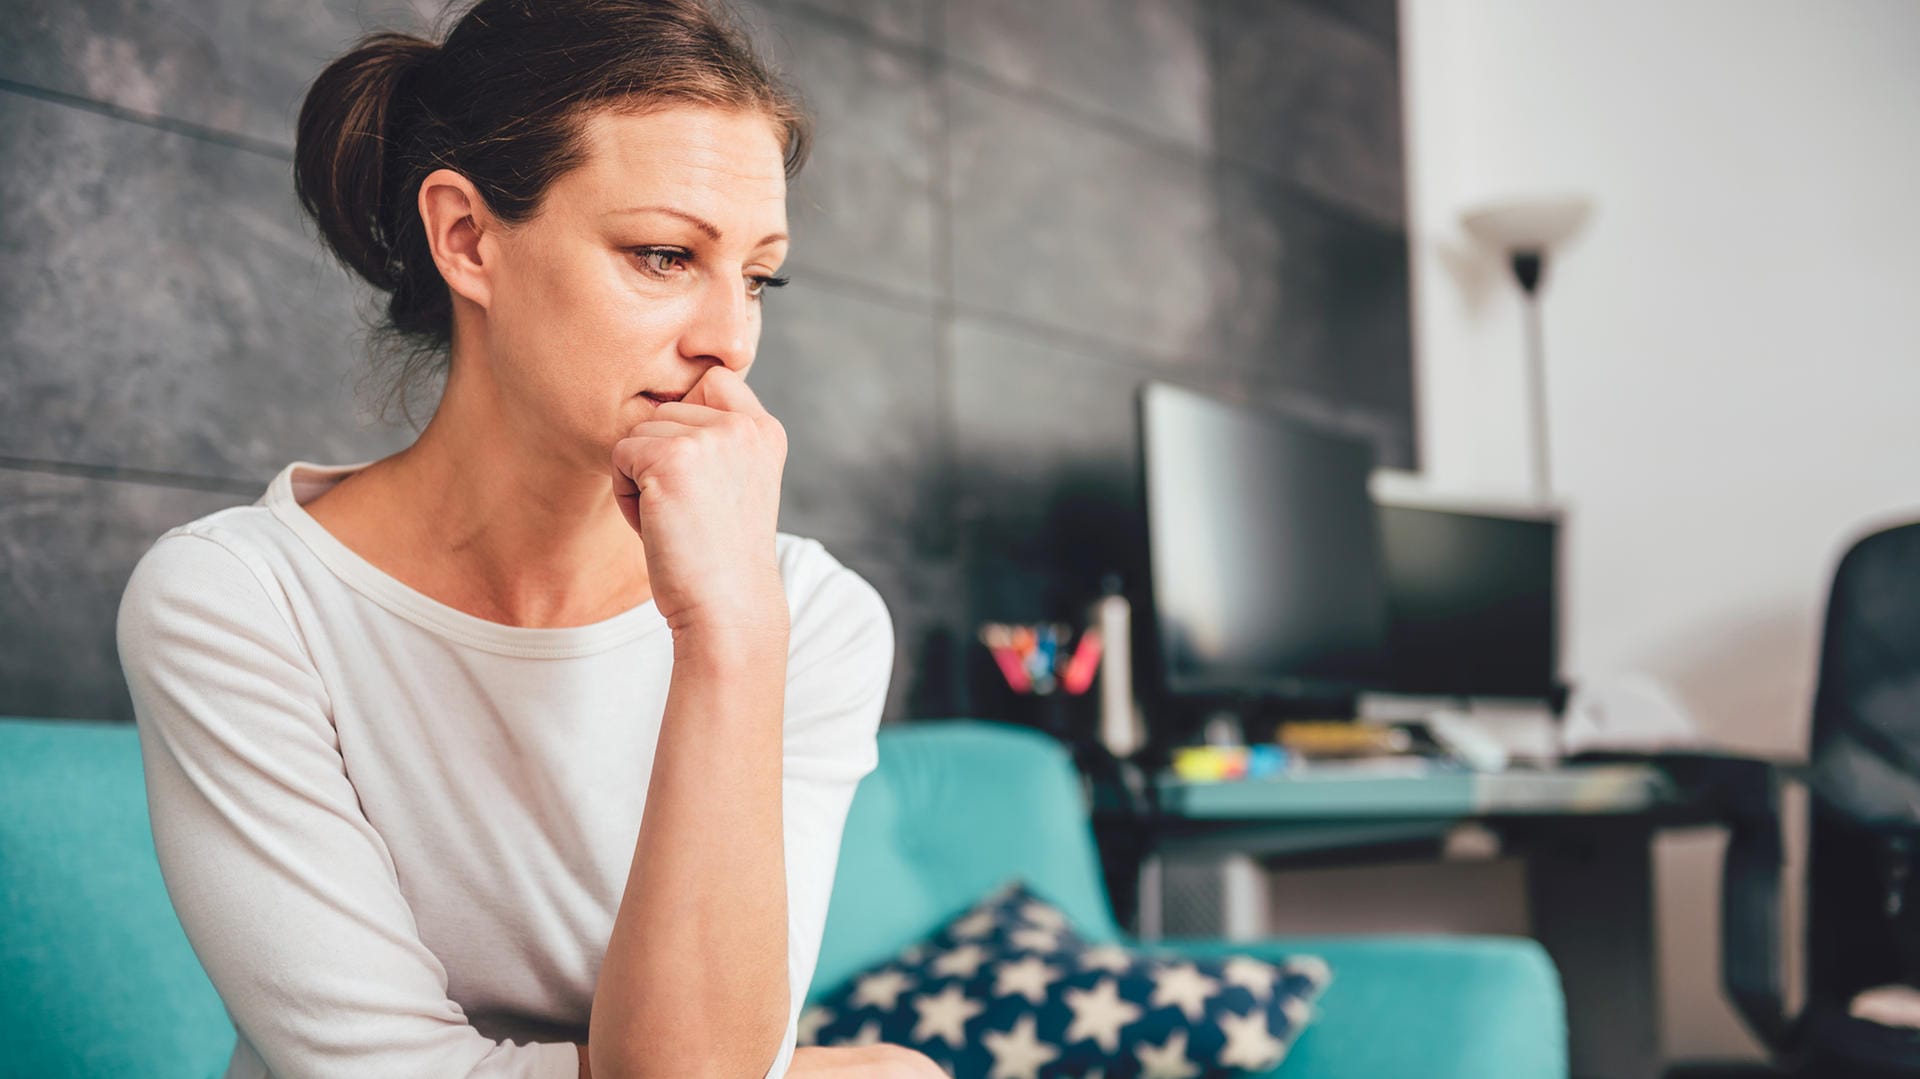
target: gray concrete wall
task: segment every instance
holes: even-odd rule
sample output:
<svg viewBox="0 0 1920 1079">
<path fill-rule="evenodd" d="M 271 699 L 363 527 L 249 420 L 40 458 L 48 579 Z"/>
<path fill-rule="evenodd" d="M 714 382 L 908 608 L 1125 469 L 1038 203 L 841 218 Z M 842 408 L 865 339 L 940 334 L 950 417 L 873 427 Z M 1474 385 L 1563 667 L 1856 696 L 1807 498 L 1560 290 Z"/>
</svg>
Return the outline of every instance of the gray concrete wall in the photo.
<svg viewBox="0 0 1920 1079">
<path fill-rule="evenodd" d="M 976 621 L 1068 614 L 1106 568 L 1136 578 L 1132 391 L 1155 376 L 1272 405 L 1376 440 L 1383 463 L 1410 466 L 1414 452 L 1398 41 L 1392 0 L 770 0 L 745 11 L 818 114 L 818 153 L 790 193 L 793 286 L 772 295 L 753 386 L 790 432 L 781 528 L 816 537 L 876 584 L 894 611 L 900 648 L 888 718 L 965 713 L 973 706 L 960 661 Z M 396 0 L 8 0 L 0 4 L 0 626 L 0 714 L 128 718 L 113 642 L 113 612 L 130 566 L 162 530 L 226 505 L 251 501 L 290 459 L 346 463 L 403 447 L 411 431 L 370 425 L 355 409 L 354 383 L 365 367 L 355 314 L 360 296 L 297 215 L 290 180 L 293 117 L 307 81 L 365 27 L 426 25 Z"/>
</svg>

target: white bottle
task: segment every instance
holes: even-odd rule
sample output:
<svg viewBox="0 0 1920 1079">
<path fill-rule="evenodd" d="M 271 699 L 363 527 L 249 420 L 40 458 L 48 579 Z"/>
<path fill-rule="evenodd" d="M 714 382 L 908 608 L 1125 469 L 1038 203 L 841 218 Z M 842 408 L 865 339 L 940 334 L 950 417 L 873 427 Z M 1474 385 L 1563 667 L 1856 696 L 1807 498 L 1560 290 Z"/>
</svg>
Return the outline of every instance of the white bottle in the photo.
<svg viewBox="0 0 1920 1079">
<path fill-rule="evenodd" d="M 1099 738 L 1115 757 L 1129 757 L 1145 743 L 1145 726 L 1132 688 L 1130 634 L 1130 603 L 1120 591 L 1118 579 L 1110 577 L 1103 583 L 1106 594 L 1093 604 L 1092 619 L 1100 629 L 1102 650 L 1098 674 L 1099 692 Z"/>
</svg>

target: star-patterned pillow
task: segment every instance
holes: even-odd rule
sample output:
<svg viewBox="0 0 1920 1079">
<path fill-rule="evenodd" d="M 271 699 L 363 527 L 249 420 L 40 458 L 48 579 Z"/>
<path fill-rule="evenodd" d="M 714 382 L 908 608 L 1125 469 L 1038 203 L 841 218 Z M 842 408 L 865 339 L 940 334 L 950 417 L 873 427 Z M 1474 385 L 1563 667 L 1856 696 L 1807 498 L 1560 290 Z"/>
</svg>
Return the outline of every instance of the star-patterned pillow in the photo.
<svg viewBox="0 0 1920 1079">
<path fill-rule="evenodd" d="M 1276 1067 L 1312 1016 L 1312 1006 L 1331 979 L 1326 963 L 1314 956 L 1291 956 L 1277 963 L 1242 955 L 1190 960 L 1169 949 L 1134 949 L 1083 941 L 1058 908 L 1033 893 L 1021 879 L 1008 880 L 932 936 L 851 979 L 846 986 L 807 1009 L 800 1019 L 798 1044 L 832 1046 L 892 1042 L 922 1051 L 957 1079 L 1217 1079 Z"/>
</svg>

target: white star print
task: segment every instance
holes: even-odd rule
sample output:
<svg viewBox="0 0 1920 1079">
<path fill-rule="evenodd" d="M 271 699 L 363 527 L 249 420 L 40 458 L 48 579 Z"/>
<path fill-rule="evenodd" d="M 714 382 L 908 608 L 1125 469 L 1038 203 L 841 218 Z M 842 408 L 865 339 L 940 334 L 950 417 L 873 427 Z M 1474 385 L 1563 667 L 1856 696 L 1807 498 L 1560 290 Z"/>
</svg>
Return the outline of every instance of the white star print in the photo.
<svg viewBox="0 0 1920 1079">
<path fill-rule="evenodd" d="M 915 980 L 897 969 L 886 969 L 866 976 L 860 979 L 852 999 L 854 1006 L 870 1005 L 889 1011 L 898 1007 L 898 998 L 901 992 L 910 987 Z"/>
<path fill-rule="evenodd" d="M 1251 1071 L 1267 1071 L 1278 1065 L 1286 1049 L 1285 1043 L 1271 1036 L 1262 1013 L 1257 1010 L 1243 1017 L 1231 1012 L 1222 1013 L 1219 1021 L 1226 1039 L 1219 1056 L 1219 1063 L 1238 1067 Z"/>
<path fill-rule="evenodd" d="M 1011 933 L 1008 939 L 1012 946 L 1025 950 L 1048 952 L 1059 950 L 1060 938 L 1054 931 L 1035 928 L 1022 928 Z"/>
<path fill-rule="evenodd" d="M 797 1045 L 817 1045 L 819 1032 L 823 1027 L 831 1023 L 835 1014 L 824 1005 L 816 1005 L 807 1009 L 800 1017 L 797 1026 Z"/>
<path fill-rule="evenodd" d="M 988 1079 L 1037 1079 L 1038 1068 L 1058 1057 L 1061 1053 L 1058 1048 L 1040 1043 L 1036 1037 L 1036 1017 L 1030 1013 L 1019 1017 L 1010 1033 L 988 1031 L 983 1033 L 982 1040 L 993 1057 L 994 1063 Z"/>
<path fill-rule="evenodd" d="M 998 967 L 994 996 L 1009 996 L 1017 992 L 1036 1005 L 1044 1004 L 1046 998 L 1048 982 L 1059 976 L 1061 972 L 1049 966 L 1039 956 L 1027 956 L 1015 962 L 1004 963 Z"/>
<path fill-rule="evenodd" d="M 880 1043 L 881 1026 L 878 1020 L 868 1020 L 850 1039 L 840 1044 L 848 1046 L 868 1046 Z"/>
<path fill-rule="evenodd" d="M 1281 1009 L 1288 1021 L 1290 1028 L 1296 1031 L 1305 1026 L 1311 1019 L 1311 1008 L 1306 1002 L 1297 997 L 1290 996 L 1281 1001 Z"/>
<path fill-rule="evenodd" d="M 957 939 L 974 939 L 988 935 L 994 927 L 995 919 L 992 910 L 977 910 L 950 925 L 951 934 Z"/>
<path fill-rule="evenodd" d="M 1045 929 L 1060 931 L 1067 929 L 1066 917 L 1057 909 L 1036 900 L 1030 900 L 1023 906 L 1023 916 L 1028 922 Z"/>
<path fill-rule="evenodd" d="M 1278 975 L 1277 969 L 1271 964 L 1245 956 L 1236 956 L 1229 959 L 1224 966 L 1223 976 L 1227 983 L 1241 986 L 1248 989 L 1256 1001 L 1265 1001 Z"/>
<path fill-rule="evenodd" d="M 1142 1012 L 1138 1005 L 1119 999 L 1116 979 L 1102 979 L 1090 990 L 1067 989 L 1063 995 L 1074 1017 L 1063 1038 L 1063 1044 L 1070 1044 L 1088 1038 L 1094 1039 L 1103 1052 L 1112 1053 L 1117 1049 L 1120 1028 L 1141 1017 Z"/>
<path fill-rule="evenodd" d="M 964 1024 L 985 1010 L 985 1005 L 966 997 L 958 985 L 950 985 L 938 995 L 920 997 L 911 1002 L 919 1014 L 919 1019 L 911 1035 L 915 1041 L 926 1041 L 937 1035 L 957 1049 L 965 1044 Z"/>
<path fill-rule="evenodd" d="M 1136 1048 L 1136 1055 L 1142 1067 L 1141 1079 L 1193 1079 L 1201 1073 L 1185 1054 L 1188 1033 L 1184 1030 L 1174 1030 L 1163 1047 L 1142 1044 Z"/>
<path fill-rule="evenodd" d="M 931 965 L 931 969 L 938 974 L 953 975 L 969 979 L 976 974 L 980 965 L 986 958 L 986 951 L 976 944 L 967 944 L 935 959 Z"/>
<path fill-rule="evenodd" d="M 1200 973 L 1193 963 L 1169 963 L 1154 973 L 1155 990 L 1149 999 L 1149 1006 L 1157 1007 L 1167 1004 L 1177 1004 L 1190 1021 L 1197 1022 L 1204 1016 L 1206 999 L 1220 987 L 1217 981 Z"/>
<path fill-rule="evenodd" d="M 1331 980 L 1331 972 L 1326 962 L 1318 956 L 1295 956 L 1288 959 L 1282 966 L 1286 973 L 1304 977 L 1318 986 L 1325 987 Z"/>
<path fill-rule="evenodd" d="M 1082 969 L 1101 969 L 1115 973 L 1123 973 L 1133 965 L 1133 957 L 1125 948 L 1117 945 L 1103 945 L 1089 949 L 1083 953 L 1080 960 Z"/>
</svg>

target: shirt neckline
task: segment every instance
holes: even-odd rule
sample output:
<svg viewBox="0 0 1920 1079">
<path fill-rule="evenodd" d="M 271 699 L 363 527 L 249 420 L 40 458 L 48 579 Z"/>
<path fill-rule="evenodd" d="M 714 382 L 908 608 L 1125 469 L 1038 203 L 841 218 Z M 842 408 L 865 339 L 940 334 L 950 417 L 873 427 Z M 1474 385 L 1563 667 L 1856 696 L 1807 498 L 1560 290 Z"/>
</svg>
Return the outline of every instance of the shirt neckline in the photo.
<svg viewBox="0 0 1920 1079">
<path fill-rule="evenodd" d="M 307 512 L 303 505 L 374 460 L 345 464 L 325 464 L 303 461 L 290 462 L 273 480 L 261 500 L 339 579 L 391 612 L 451 641 L 497 653 L 528 658 L 571 658 L 607 650 L 667 628 L 653 598 L 599 622 L 569 627 L 522 627 L 487 620 L 434 599 L 381 570 L 338 539 Z"/>
</svg>

